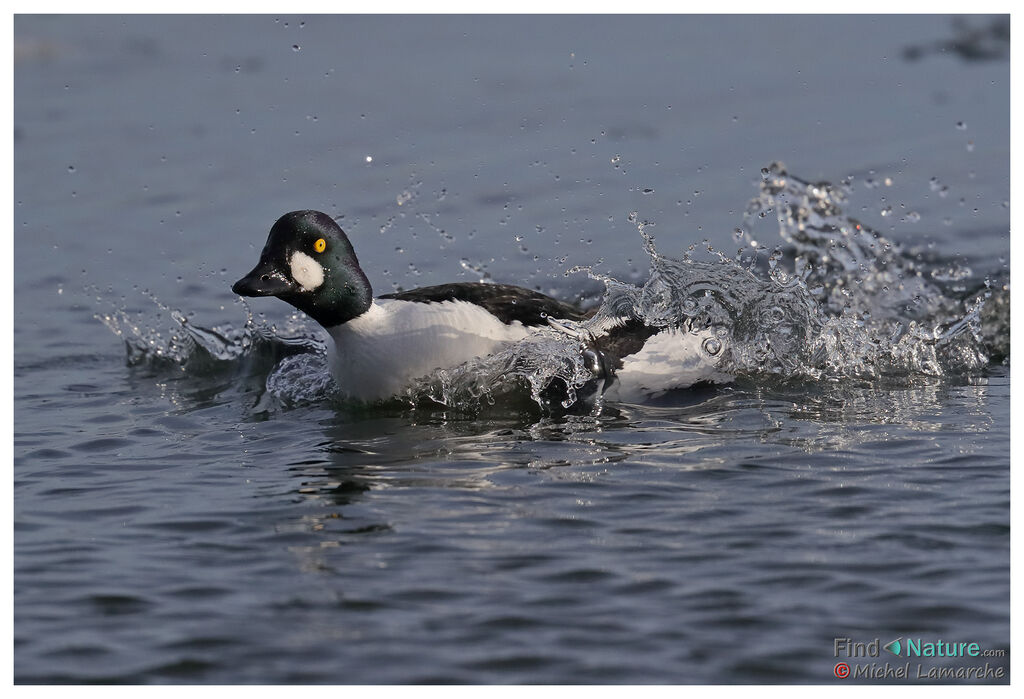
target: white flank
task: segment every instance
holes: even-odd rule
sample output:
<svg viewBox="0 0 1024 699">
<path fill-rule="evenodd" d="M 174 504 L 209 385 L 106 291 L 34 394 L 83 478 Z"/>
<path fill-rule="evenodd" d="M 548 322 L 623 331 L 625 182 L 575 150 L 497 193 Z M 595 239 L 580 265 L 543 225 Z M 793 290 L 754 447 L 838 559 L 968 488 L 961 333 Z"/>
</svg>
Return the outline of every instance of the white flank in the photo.
<svg viewBox="0 0 1024 699">
<path fill-rule="evenodd" d="M 304 290 L 311 291 L 319 287 L 324 282 L 324 269 L 318 262 L 309 256 L 302 252 L 296 250 L 291 257 L 290 262 L 290 269 L 292 277 Z"/>
<path fill-rule="evenodd" d="M 709 332 L 693 333 L 666 330 L 651 337 L 640 352 L 623 358 L 623 367 L 616 372 L 618 381 L 605 395 L 626 402 L 641 402 L 646 398 L 655 397 L 670 390 L 685 388 L 701 381 L 720 383 L 731 381 L 732 377 L 719 371 L 717 365 L 724 351 L 723 343 Z M 713 356 L 704 348 L 718 349 Z"/>
<path fill-rule="evenodd" d="M 364 400 L 374 400 L 397 395 L 415 379 L 426 376 L 437 369 L 454 367 L 472 359 L 494 353 L 510 343 L 520 340 L 532 332 L 517 321 L 506 325 L 480 307 L 467 302 L 422 303 L 390 299 L 376 299 L 366 313 L 329 331 L 336 346 L 331 369 L 342 390 L 351 397 Z"/>
</svg>

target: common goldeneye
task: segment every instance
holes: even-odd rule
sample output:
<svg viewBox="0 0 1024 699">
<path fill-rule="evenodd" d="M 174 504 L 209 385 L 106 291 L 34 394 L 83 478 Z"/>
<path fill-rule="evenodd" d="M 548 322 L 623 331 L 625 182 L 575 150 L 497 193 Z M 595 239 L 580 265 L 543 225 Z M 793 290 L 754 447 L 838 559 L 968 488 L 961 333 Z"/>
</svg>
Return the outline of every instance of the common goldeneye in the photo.
<svg viewBox="0 0 1024 699">
<path fill-rule="evenodd" d="M 589 317 L 585 311 L 537 292 L 510 285 L 475 283 L 452 283 L 381 295 L 375 299 L 346 234 L 331 217 L 321 211 L 306 210 L 287 213 L 274 224 L 255 268 L 232 286 L 232 291 L 243 296 L 276 296 L 309 315 L 327 330 L 335 345 L 330 368 L 343 392 L 353 399 L 371 401 L 399 395 L 414 379 L 496 352 L 558 319 L 581 321 Z M 607 390 L 615 377 L 623 399 L 676 387 L 684 387 L 701 380 L 715 380 L 713 366 L 699 349 L 701 338 L 677 330 L 649 327 L 635 319 L 614 323 L 599 337 L 592 337 L 584 360 Z"/>
</svg>

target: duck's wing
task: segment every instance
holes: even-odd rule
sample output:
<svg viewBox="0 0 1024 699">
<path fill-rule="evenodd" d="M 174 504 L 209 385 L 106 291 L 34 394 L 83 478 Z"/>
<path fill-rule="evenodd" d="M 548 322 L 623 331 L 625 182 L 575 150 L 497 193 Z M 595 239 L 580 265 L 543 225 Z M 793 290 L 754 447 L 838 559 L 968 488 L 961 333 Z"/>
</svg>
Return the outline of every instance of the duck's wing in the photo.
<svg viewBox="0 0 1024 699">
<path fill-rule="evenodd" d="M 642 350 L 649 338 L 663 329 L 648 326 L 638 319 L 630 319 L 610 328 L 603 334 L 592 336 L 590 343 L 591 348 L 601 354 L 614 370 L 623 367 L 623 358 L 636 354 Z"/>
<path fill-rule="evenodd" d="M 449 301 L 462 301 L 480 306 L 506 324 L 518 321 L 525 326 L 543 326 L 548 324 L 548 318 L 557 318 L 577 321 L 585 319 L 589 314 L 570 304 L 558 300 L 538 292 L 511 285 L 476 283 L 471 282 L 446 284 L 381 295 L 381 298 L 427 303 L 437 303 Z"/>
</svg>

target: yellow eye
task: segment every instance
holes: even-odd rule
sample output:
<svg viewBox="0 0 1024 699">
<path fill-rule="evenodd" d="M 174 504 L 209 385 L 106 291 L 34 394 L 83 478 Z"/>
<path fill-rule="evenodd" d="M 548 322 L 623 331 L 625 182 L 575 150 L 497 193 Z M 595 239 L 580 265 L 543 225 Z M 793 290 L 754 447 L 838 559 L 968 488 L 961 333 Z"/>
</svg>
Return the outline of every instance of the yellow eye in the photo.
<svg viewBox="0 0 1024 699">
<path fill-rule="evenodd" d="M 322 253 L 326 248 L 326 240 L 320 237 L 314 244 L 314 250 L 318 253 Z"/>
</svg>

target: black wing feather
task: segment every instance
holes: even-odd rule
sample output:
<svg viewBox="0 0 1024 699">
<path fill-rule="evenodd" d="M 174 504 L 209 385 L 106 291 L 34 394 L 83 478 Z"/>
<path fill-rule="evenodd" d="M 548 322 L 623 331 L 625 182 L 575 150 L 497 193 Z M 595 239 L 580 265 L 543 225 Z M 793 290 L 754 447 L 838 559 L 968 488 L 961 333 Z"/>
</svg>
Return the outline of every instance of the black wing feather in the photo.
<svg viewBox="0 0 1024 699">
<path fill-rule="evenodd" d="M 476 283 L 451 283 L 380 295 L 385 298 L 424 303 L 452 301 L 464 301 L 480 306 L 507 324 L 517 320 L 526 326 L 538 326 L 547 325 L 547 317 L 578 321 L 586 318 L 589 314 L 572 305 L 558 300 L 538 292 L 511 285 Z"/>
<path fill-rule="evenodd" d="M 649 338 L 663 329 L 649 326 L 637 319 L 631 319 L 610 329 L 605 334 L 592 338 L 590 344 L 591 348 L 603 354 L 612 364 L 612 368 L 618 369 L 623 366 L 622 358 L 637 353 L 642 349 Z"/>
</svg>

